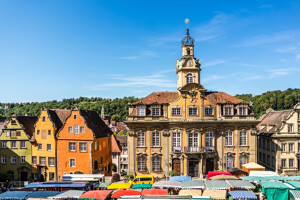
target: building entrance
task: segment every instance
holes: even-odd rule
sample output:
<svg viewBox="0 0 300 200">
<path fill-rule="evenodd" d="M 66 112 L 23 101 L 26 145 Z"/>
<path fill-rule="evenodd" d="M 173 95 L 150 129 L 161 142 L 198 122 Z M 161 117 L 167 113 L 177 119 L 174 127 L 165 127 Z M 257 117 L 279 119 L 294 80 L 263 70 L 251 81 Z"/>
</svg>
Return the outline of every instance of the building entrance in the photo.
<svg viewBox="0 0 300 200">
<path fill-rule="evenodd" d="M 207 175 L 208 171 L 214 171 L 214 158 L 207 158 L 206 161 L 206 173 Z"/>
<path fill-rule="evenodd" d="M 177 175 L 180 176 L 181 174 L 181 166 L 180 159 L 173 159 L 172 162 L 172 170 L 175 171 L 176 171 Z"/>
<path fill-rule="evenodd" d="M 199 166 L 198 168 L 199 164 L 199 160 L 193 159 L 194 160 L 189 160 L 188 162 L 189 176 L 194 177 L 199 177 L 199 172 L 198 170 Z"/>
</svg>

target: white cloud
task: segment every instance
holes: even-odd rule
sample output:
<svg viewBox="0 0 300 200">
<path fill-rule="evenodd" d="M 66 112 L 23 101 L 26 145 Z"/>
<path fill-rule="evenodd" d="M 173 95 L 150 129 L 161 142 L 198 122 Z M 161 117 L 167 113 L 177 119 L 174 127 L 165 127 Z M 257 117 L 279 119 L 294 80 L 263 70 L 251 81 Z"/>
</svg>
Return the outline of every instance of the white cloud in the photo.
<svg viewBox="0 0 300 200">
<path fill-rule="evenodd" d="M 130 60 L 134 60 L 142 58 L 139 56 L 126 56 L 124 57 L 119 57 L 118 59 Z"/>
<path fill-rule="evenodd" d="M 245 77 L 240 80 L 243 81 L 257 80 L 266 79 L 271 79 L 283 76 L 285 76 L 295 71 L 295 69 L 293 68 L 283 68 L 281 69 L 273 69 L 267 70 L 262 74 L 248 74 L 241 77 Z"/>
<path fill-rule="evenodd" d="M 290 47 L 283 47 L 275 49 L 275 51 L 281 53 L 293 52 L 298 49 L 296 48 L 298 47 L 292 46 Z"/>
</svg>

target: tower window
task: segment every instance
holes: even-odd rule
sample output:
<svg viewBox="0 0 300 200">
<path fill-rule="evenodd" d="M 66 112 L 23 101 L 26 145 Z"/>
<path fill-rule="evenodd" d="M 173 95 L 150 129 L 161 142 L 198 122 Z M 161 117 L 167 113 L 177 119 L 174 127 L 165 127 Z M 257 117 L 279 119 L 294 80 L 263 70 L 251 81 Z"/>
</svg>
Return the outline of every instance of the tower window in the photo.
<svg viewBox="0 0 300 200">
<path fill-rule="evenodd" d="M 190 55 L 190 48 L 187 48 L 187 55 Z"/>
<path fill-rule="evenodd" d="M 190 74 L 187 74 L 186 79 L 188 80 L 186 82 L 188 83 L 186 84 L 193 83 L 193 78 L 192 74 L 188 73 Z"/>
</svg>

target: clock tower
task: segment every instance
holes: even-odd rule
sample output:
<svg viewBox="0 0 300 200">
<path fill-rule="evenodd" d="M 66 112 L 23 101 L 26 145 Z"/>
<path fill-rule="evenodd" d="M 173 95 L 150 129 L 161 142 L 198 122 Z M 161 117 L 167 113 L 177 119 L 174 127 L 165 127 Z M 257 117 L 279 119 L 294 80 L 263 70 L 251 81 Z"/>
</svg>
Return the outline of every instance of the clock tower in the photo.
<svg viewBox="0 0 300 200">
<path fill-rule="evenodd" d="M 181 42 L 182 46 L 182 57 L 181 59 L 176 61 L 177 84 L 177 89 L 179 90 L 186 85 L 192 83 L 200 85 L 200 75 L 201 67 L 200 60 L 197 60 L 194 56 L 194 40 L 189 34 L 189 30 L 187 27 L 185 37 L 183 38 Z"/>
</svg>

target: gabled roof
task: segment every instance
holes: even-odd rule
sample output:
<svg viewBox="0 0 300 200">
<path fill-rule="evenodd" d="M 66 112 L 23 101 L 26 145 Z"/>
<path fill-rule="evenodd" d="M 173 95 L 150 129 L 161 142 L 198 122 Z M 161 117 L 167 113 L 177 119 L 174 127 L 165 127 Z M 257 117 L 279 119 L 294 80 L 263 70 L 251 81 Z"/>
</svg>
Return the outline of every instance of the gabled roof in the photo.
<svg viewBox="0 0 300 200">
<path fill-rule="evenodd" d="M 38 118 L 35 116 L 17 116 L 16 118 L 19 123 L 26 129 L 24 130 L 29 137 L 31 138 L 35 130 L 34 127 L 34 125 Z"/>
<path fill-rule="evenodd" d="M 71 114 L 71 110 L 63 109 L 48 109 L 48 112 L 52 121 L 58 129 L 58 130 L 62 127 L 66 120 L 70 115 Z"/>
<path fill-rule="evenodd" d="M 269 112 L 268 112 L 263 116 L 261 121 L 258 127 L 261 125 L 267 125 L 274 126 L 268 131 L 267 132 L 267 127 L 265 127 L 258 132 L 261 133 L 275 133 L 276 129 L 281 127 L 283 120 L 284 120 L 294 111 L 292 110 L 283 110 L 279 111 L 269 110 Z"/>
<path fill-rule="evenodd" d="M 161 104 L 166 103 L 170 103 L 176 100 L 179 96 L 180 95 L 179 92 L 154 92 L 144 98 L 134 103 L 133 104 L 133 105 L 142 104 L 152 104 L 156 103 Z"/>
<path fill-rule="evenodd" d="M 112 153 L 120 153 L 121 151 L 118 143 L 115 136 L 114 135 L 113 133 L 111 136 L 111 149 Z"/>
<path fill-rule="evenodd" d="M 210 101 L 214 103 L 215 103 L 219 104 L 217 103 L 223 104 L 229 102 L 234 104 L 238 104 L 242 102 L 244 101 L 242 100 L 237 98 L 224 92 L 220 92 L 222 91 L 218 92 L 207 93 L 206 98 Z M 249 102 L 245 102 L 245 101 L 243 102 L 247 103 Z"/>
<path fill-rule="evenodd" d="M 83 117 L 88 127 L 93 131 L 95 139 L 96 138 L 98 138 L 107 137 L 109 136 L 113 133 L 101 118 L 95 111 L 87 110 L 79 110 L 80 115 Z"/>
</svg>

